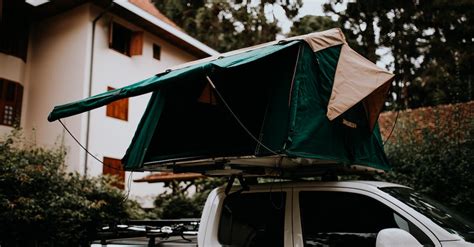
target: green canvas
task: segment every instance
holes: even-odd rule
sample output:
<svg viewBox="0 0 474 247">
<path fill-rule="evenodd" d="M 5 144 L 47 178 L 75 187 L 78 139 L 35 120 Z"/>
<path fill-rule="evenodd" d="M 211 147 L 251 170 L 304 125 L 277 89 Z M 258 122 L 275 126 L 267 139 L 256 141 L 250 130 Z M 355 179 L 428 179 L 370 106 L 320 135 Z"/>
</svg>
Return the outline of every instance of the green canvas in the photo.
<svg viewBox="0 0 474 247">
<path fill-rule="evenodd" d="M 367 123 L 367 118 L 361 103 L 357 104 L 339 117 L 331 121 L 326 116 L 327 108 L 341 49 L 340 45 L 331 47 L 314 52 L 308 44 L 302 40 L 296 40 L 271 45 L 156 75 L 150 78 L 123 88 L 100 94 L 77 102 L 55 107 L 47 119 L 51 121 L 70 116 L 102 106 L 119 99 L 154 92 L 129 147 L 122 161 L 126 170 L 146 170 L 164 163 L 201 160 L 222 157 L 263 157 L 276 155 L 293 158 L 315 159 L 345 165 L 355 164 L 380 169 L 389 169 L 388 162 L 383 150 L 378 127 L 371 131 Z M 358 124 L 355 129 L 343 124 L 343 118 Z M 217 90 L 211 87 L 206 77 L 210 78 Z"/>
</svg>

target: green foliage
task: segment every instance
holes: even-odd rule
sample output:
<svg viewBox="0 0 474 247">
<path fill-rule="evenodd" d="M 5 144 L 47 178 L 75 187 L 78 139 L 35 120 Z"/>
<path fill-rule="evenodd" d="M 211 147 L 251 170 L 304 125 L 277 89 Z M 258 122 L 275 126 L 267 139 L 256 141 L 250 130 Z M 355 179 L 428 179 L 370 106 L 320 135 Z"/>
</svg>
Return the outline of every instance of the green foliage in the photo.
<svg viewBox="0 0 474 247">
<path fill-rule="evenodd" d="M 211 190 L 224 184 L 225 180 L 222 178 L 204 178 L 189 182 L 179 182 L 175 181 L 164 185 L 170 189 L 171 189 L 171 193 L 166 192 L 161 194 L 155 200 L 155 204 L 159 218 L 169 219 L 174 218 L 200 218 L 207 197 Z M 196 192 L 189 196 L 188 188 L 192 186 L 194 186 Z"/>
<path fill-rule="evenodd" d="M 385 147 L 389 159 L 393 167 L 393 171 L 388 173 L 383 179 L 410 186 L 453 208 L 474 220 L 474 158 L 472 154 L 474 147 L 474 117 L 472 113 L 472 103 L 463 109 L 460 105 L 450 106 L 454 110 L 448 111 L 448 106 L 438 109 L 421 109 L 414 112 L 401 112 L 397 123 L 396 130 Z"/>
<path fill-rule="evenodd" d="M 302 35 L 314 32 L 327 30 L 333 28 L 339 27 L 339 23 L 326 16 L 317 16 L 307 15 L 294 22 L 292 27 L 290 31 L 287 36 L 293 36 Z"/>
<path fill-rule="evenodd" d="M 252 1 L 234 0 L 230 1 L 218 0 L 202 0 L 198 1 L 186 0 L 166 0 L 162 1 L 153 1 L 160 11 L 176 23 L 189 34 L 194 37 L 217 50 L 223 52 L 275 40 L 280 30 L 277 24 L 278 20 L 274 19 L 273 12 L 275 8 L 282 8 L 289 19 L 294 19 L 302 5 L 302 0 L 282 1 L 284 0 L 268 0 Z"/>
<path fill-rule="evenodd" d="M 191 198 L 183 196 L 178 195 L 174 195 L 166 200 L 164 200 L 161 206 L 162 211 L 161 218 L 165 219 L 188 218 L 198 218 L 201 216 L 201 212 L 199 209 L 199 205 Z"/>
<path fill-rule="evenodd" d="M 437 0 L 433 1 L 359 0 L 347 3 L 347 8 L 341 12 L 336 11 L 336 5 L 340 4 L 343 0 L 328 0 L 324 7 L 326 12 L 337 15 L 351 46 L 370 60 L 376 62 L 380 57 L 376 53 L 377 49 L 384 48 L 388 55 L 393 55 L 393 61 L 387 65 L 396 75 L 396 80 L 393 84 L 393 93 L 389 103 L 390 108 L 413 108 L 441 104 L 471 101 L 474 91 L 472 84 L 474 57 L 474 25 L 473 21 L 474 11 L 474 1 L 467 0 L 453 1 Z"/>
<path fill-rule="evenodd" d="M 115 222 L 128 217 L 123 201 L 122 191 L 112 186 L 115 180 L 110 177 L 88 179 L 74 173 L 65 173 L 63 165 L 65 154 L 64 149 L 60 148 L 50 150 L 24 144 L 17 133 L 0 143 L 0 244 L 4 246 L 75 246 L 87 244 L 87 240 L 94 236 L 95 229 L 107 223 Z"/>
<path fill-rule="evenodd" d="M 196 191 L 196 192 L 193 196 L 193 200 L 197 205 L 200 212 L 202 212 L 205 203 L 210 192 L 214 189 L 218 187 L 222 186 L 226 183 L 226 179 L 224 178 L 215 178 L 209 177 L 207 178 L 199 179 L 195 181 Z"/>
<path fill-rule="evenodd" d="M 146 210 L 142 208 L 140 204 L 136 201 L 129 199 L 125 201 L 125 209 L 128 216 L 128 219 L 133 220 L 155 219 L 159 218 L 159 213 L 158 209 L 154 208 L 150 210 Z"/>
</svg>

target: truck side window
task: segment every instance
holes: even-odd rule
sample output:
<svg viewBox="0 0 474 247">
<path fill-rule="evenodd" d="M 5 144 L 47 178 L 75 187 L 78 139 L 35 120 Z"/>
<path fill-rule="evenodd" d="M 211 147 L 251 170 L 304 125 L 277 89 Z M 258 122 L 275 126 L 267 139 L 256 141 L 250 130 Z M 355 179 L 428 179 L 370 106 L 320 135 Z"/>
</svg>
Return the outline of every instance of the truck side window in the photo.
<svg viewBox="0 0 474 247">
<path fill-rule="evenodd" d="M 282 192 L 267 192 L 263 193 L 252 193 L 232 194 L 225 198 L 219 224 L 218 239 L 223 246 L 276 246 L 274 247 L 283 246 L 284 242 L 284 222 L 286 193 Z"/>
<path fill-rule="evenodd" d="M 424 246 L 434 246 L 430 239 L 418 228 L 410 222 L 406 220 L 382 203 L 372 198 L 359 194 L 344 192 L 306 191 L 299 194 L 300 211 L 304 245 L 309 246 L 375 246 L 375 241 L 379 231 L 386 228 L 400 228 L 409 232 Z"/>
</svg>

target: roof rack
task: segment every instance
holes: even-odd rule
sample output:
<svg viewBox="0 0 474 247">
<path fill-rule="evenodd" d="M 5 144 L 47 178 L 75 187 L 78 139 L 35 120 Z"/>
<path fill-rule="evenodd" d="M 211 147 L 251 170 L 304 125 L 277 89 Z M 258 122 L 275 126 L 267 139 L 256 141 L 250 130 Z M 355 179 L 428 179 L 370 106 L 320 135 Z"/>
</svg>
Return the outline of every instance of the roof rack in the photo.
<svg viewBox="0 0 474 247">
<path fill-rule="evenodd" d="M 156 240 L 158 238 L 163 240 L 172 237 L 178 237 L 188 242 L 193 242 L 189 237 L 197 236 L 200 219 L 194 218 L 189 219 L 173 219 L 151 220 L 131 220 L 121 224 L 111 224 L 103 227 L 98 231 L 96 239 L 103 245 L 111 244 L 113 240 L 130 238 L 145 237 L 147 240 L 149 246 L 155 246 Z"/>
</svg>

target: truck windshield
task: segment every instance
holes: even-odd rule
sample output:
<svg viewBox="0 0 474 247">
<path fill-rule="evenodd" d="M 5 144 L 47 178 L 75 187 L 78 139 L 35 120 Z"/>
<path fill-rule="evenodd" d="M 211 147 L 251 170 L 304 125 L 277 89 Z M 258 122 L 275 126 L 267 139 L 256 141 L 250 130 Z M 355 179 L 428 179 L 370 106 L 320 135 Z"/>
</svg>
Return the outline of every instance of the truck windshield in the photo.
<svg viewBox="0 0 474 247">
<path fill-rule="evenodd" d="M 411 189 L 402 187 L 388 187 L 380 189 L 406 204 L 425 216 L 449 232 L 457 235 L 470 242 L 474 241 L 474 224 L 462 216 L 452 210 L 447 208 L 439 203 Z"/>
</svg>

